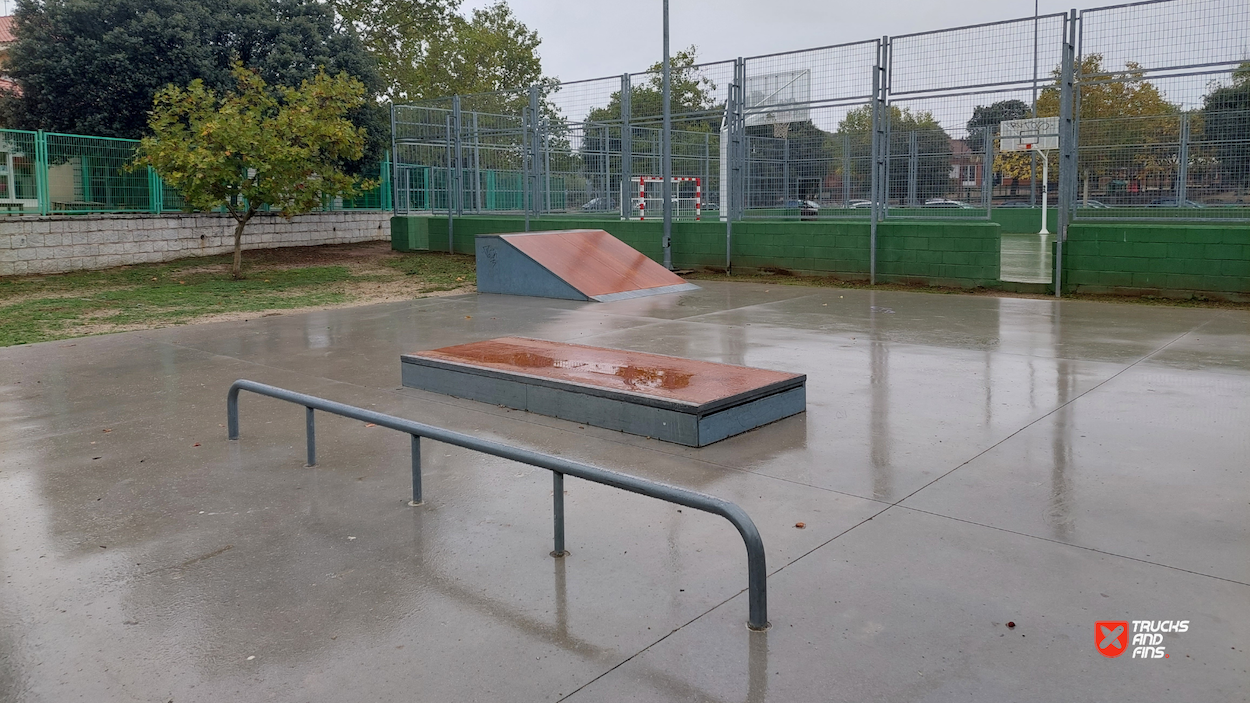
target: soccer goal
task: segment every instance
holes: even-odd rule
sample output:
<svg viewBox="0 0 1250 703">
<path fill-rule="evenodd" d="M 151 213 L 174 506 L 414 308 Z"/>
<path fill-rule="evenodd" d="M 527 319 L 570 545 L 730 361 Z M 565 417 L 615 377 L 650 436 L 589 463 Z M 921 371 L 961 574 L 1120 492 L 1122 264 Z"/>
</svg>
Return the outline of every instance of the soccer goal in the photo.
<svg viewBox="0 0 1250 703">
<path fill-rule="evenodd" d="M 636 176 L 631 179 L 631 193 L 621 201 L 630 203 L 629 219 L 644 220 L 649 219 L 663 219 L 663 178 L 659 176 L 645 176 Z M 700 220 L 702 208 L 702 179 L 698 177 L 673 176 L 671 180 L 672 208 L 672 219 L 677 220 Z"/>
</svg>

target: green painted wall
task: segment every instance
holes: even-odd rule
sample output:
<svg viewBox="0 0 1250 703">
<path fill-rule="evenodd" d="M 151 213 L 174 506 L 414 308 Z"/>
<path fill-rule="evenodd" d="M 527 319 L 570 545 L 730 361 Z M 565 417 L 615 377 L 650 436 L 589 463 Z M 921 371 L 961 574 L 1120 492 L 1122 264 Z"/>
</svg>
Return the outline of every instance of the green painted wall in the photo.
<svg viewBox="0 0 1250 703">
<path fill-rule="evenodd" d="M 1071 224 L 1064 254 L 1064 291 L 1185 296 L 1204 294 L 1233 299 L 1250 299 L 1250 224 L 1135 223 L 1125 224 L 1079 222 Z M 1031 227 L 1028 217 L 1038 217 L 1038 211 L 1022 208 L 995 210 L 995 222 L 975 221 L 954 222 L 897 220 L 880 223 L 878 230 L 878 281 L 964 287 L 1020 288 L 999 281 L 1000 232 Z M 868 279 L 869 223 L 850 221 L 793 222 L 744 221 L 733 224 L 733 263 L 737 270 L 779 269 L 856 280 Z M 723 268 L 725 260 L 725 225 L 720 221 L 673 223 L 673 264 L 679 268 Z M 662 259 L 661 222 L 548 217 L 531 219 L 531 231 L 601 227 L 657 261 Z M 446 250 L 447 218 L 395 217 L 392 221 L 392 245 L 398 250 Z M 461 217 L 454 220 L 455 251 L 472 254 L 475 235 L 523 231 L 522 217 Z"/>
<path fill-rule="evenodd" d="M 1035 233 L 1040 231 L 1041 209 L 1037 208 L 1000 208 L 991 210 L 991 220 L 1001 225 L 1003 232 L 1020 234 L 1027 233 Z M 1048 230 L 1054 232 L 1057 228 L 1057 211 L 1053 208 L 1048 208 Z"/>
<path fill-rule="evenodd" d="M 998 286 L 1000 226 L 991 222 L 951 222 L 897 221 L 878 225 L 878 281 L 961 287 Z M 799 273 L 831 275 L 854 280 L 868 279 L 870 225 L 866 222 L 778 222 L 750 221 L 733 223 L 733 265 L 740 269 L 783 269 Z M 717 267 L 725 266 L 726 228 L 723 222 L 673 222 L 673 257 L 676 268 Z M 589 228 L 604 229 L 658 262 L 662 258 L 662 223 L 658 221 L 629 221 L 559 217 L 530 219 L 530 231 Z M 446 251 L 448 219 L 400 216 L 393 219 L 392 240 L 415 249 L 424 241 L 431 250 Z M 473 253 L 475 235 L 523 231 L 523 219 L 514 217 L 458 217 L 452 222 L 457 253 Z M 423 220 L 415 224 L 405 220 Z"/>
<path fill-rule="evenodd" d="M 1063 248 L 1064 291 L 1185 296 L 1198 292 L 1236 299 L 1250 298 L 1250 225 L 1207 225 L 1172 223 L 1129 224 L 1073 223 Z"/>
</svg>

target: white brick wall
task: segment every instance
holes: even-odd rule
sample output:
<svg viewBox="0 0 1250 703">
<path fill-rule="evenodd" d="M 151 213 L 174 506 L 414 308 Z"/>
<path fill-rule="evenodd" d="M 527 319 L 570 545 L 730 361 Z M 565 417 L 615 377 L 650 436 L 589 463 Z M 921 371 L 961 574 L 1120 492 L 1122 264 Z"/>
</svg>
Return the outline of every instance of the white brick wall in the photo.
<svg viewBox="0 0 1250 703">
<path fill-rule="evenodd" d="M 234 220 L 227 215 L 209 214 L 180 215 L 110 215 L 47 217 L 29 216 L 0 216 L 0 276 L 33 273 L 55 273 L 84 269 L 97 269 L 128 264 L 163 261 L 192 256 L 205 256 L 232 252 Z M 389 239 L 389 213 L 373 211 L 342 211 L 302 215 L 288 221 L 276 215 L 258 213 L 248 225 L 243 236 L 243 249 L 250 249 L 349 243 Z"/>
</svg>

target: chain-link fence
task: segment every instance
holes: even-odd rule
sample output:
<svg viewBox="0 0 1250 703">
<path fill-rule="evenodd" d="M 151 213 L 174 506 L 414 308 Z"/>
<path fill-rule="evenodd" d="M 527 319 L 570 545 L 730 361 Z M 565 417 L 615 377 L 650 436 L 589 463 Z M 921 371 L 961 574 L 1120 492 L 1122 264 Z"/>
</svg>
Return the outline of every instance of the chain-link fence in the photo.
<svg viewBox="0 0 1250 703">
<path fill-rule="evenodd" d="M 1250 8 L 1243 0 L 1158 0 L 1033 17 L 699 65 L 674 64 L 671 80 L 673 192 L 679 219 L 791 219 L 990 218 L 993 209 L 1040 207 L 1048 191 L 1050 208 L 1062 205 L 1061 228 L 1069 218 L 1180 219 L 1250 219 Z M 498 213 L 644 219 L 657 216 L 659 185 L 645 186 L 662 173 L 661 77 L 654 71 L 577 82 L 541 84 L 493 94 L 453 97 L 394 107 L 396 210 L 401 212 Z M 1005 120 L 1060 116 L 1066 140 L 1050 153 L 1002 152 L 998 125 Z"/>
<path fill-rule="evenodd" d="M 131 169 L 139 141 L 94 136 L 12 130 L 0 130 L 0 214 L 75 215 L 97 213 L 152 213 L 189 211 L 181 193 L 166 185 L 151 168 Z M 377 186 L 355 198 L 325 199 L 322 210 L 353 209 L 391 210 L 390 164 L 386 163 L 381 168 Z"/>
<path fill-rule="evenodd" d="M 1250 4 L 1240 0 L 1189 0 L 1139 3 L 1080 12 L 1074 78 L 1077 88 L 1074 107 L 1078 137 L 1077 169 L 1071 184 L 1077 218 L 1224 220 L 1246 219 L 1250 212 L 1247 192 L 1250 187 Z"/>
</svg>

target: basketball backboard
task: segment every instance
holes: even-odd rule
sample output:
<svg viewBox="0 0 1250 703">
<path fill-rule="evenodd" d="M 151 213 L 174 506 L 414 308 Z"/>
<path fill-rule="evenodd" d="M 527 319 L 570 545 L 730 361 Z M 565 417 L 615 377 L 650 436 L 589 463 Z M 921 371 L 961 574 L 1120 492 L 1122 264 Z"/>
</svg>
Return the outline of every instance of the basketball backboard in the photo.
<svg viewBox="0 0 1250 703">
<path fill-rule="evenodd" d="M 1041 117 L 1004 121 L 1000 123 L 1001 151 L 1045 151 L 1059 148 L 1059 117 Z"/>
</svg>

